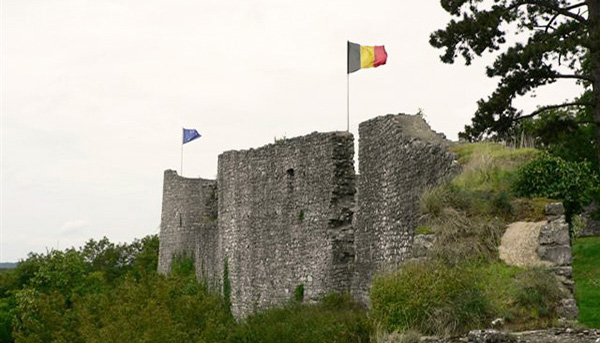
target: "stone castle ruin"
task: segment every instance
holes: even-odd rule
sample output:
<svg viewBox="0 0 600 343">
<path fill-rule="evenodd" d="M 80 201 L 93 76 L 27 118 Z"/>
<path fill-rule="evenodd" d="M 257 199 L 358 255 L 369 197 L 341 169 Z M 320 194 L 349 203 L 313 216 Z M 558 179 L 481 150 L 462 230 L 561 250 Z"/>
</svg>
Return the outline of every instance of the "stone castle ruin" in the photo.
<svg viewBox="0 0 600 343">
<path fill-rule="evenodd" d="M 217 290 L 222 286 L 226 277 L 231 289 L 230 297 L 233 315 L 243 316 L 256 310 L 281 305 L 288 301 L 299 287 L 303 288 L 305 300 L 315 300 L 325 293 L 346 291 L 365 301 L 373 273 L 398 264 L 410 257 L 419 213 L 419 197 L 425 188 L 433 186 L 453 172 L 454 157 L 448 150 L 449 142 L 442 136 L 432 131 L 422 117 L 402 114 L 381 116 L 361 123 L 359 127 L 359 176 L 354 171 L 354 137 L 346 132 L 314 133 L 305 136 L 282 140 L 257 149 L 225 152 L 219 156 L 217 180 L 183 178 L 171 170 L 165 171 L 160 236 L 159 271 L 168 274 L 175 256 L 194 256 L 197 276 L 204 279 Z"/>
</svg>

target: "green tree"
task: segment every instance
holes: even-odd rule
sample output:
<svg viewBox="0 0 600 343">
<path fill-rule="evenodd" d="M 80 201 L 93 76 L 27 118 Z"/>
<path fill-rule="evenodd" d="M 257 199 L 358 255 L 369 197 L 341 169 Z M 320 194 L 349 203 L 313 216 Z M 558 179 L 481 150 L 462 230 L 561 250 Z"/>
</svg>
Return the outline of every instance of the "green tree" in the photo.
<svg viewBox="0 0 600 343">
<path fill-rule="evenodd" d="M 590 122 L 592 119 L 592 113 L 591 109 L 580 109 L 576 111 L 570 111 L 563 109 L 548 110 L 548 112 L 538 118 L 524 119 L 517 127 L 517 139 L 528 139 L 533 138 L 533 142 L 537 148 L 545 150 L 551 154 L 567 161 L 576 162 L 583 162 L 587 161 L 596 164 L 596 170 L 599 162 L 596 156 L 596 148 L 594 143 L 595 129 L 594 124 L 579 124 L 583 122 Z"/>
<path fill-rule="evenodd" d="M 433 47 L 446 49 L 441 58 L 444 63 L 453 63 L 460 54 L 468 66 L 475 56 L 480 56 L 487 51 L 492 52 L 502 50 L 492 65 L 487 67 L 487 76 L 500 78 L 497 88 L 486 100 L 480 100 L 472 122 L 459 136 L 469 140 L 476 140 L 485 137 L 505 138 L 511 134 L 517 122 L 543 114 L 552 109 L 565 108 L 591 108 L 593 112 L 593 123 L 595 127 L 596 155 L 600 160 L 600 0 L 571 1 L 567 0 L 496 0 L 492 1 L 472 0 L 441 0 L 442 7 L 454 17 L 445 28 L 431 33 L 430 42 Z M 513 106 L 513 100 L 542 86 L 564 79 L 577 80 L 584 89 L 591 91 L 591 95 L 563 103 L 547 104 L 530 113 L 524 113 Z M 525 44 L 514 38 L 513 34 L 527 37 Z"/>
<path fill-rule="evenodd" d="M 43 254 L 32 253 L 25 261 L 21 261 L 15 270 L 0 277 L 0 341 L 31 342 L 83 342 L 83 336 L 79 333 L 88 318 L 98 311 L 102 302 L 113 303 L 117 296 L 114 290 L 125 284 L 132 288 L 138 281 L 141 287 L 153 287 L 156 283 L 156 270 L 158 254 L 158 237 L 154 235 L 135 241 L 131 244 L 113 244 L 106 237 L 98 241 L 90 240 L 81 249 L 68 249 L 64 251 L 53 250 Z M 149 294 L 142 294 L 134 300 L 140 303 L 147 301 L 152 302 L 152 298 L 143 298 Z M 145 332 L 158 327 L 155 322 L 150 321 Z M 138 318 L 131 317 L 130 324 L 135 325 Z M 147 315 L 156 308 L 146 307 Z M 108 341 L 131 341 L 124 338 Z M 126 308 L 114 308 L 118 311 L 124 312 Z M 127 332 L 125 327 L 114 328 Z"/>
</svg>

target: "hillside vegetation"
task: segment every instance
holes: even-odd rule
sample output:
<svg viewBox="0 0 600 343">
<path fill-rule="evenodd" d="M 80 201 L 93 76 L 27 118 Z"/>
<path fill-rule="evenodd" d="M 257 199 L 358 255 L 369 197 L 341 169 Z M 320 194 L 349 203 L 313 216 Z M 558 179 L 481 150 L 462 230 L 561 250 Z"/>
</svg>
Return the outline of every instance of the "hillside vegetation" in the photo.
<svg viewBox="0 0 600 343">
<path fill-rule="evenodd" d="M 230 312 L 228 299 L 219 292 L 211 292 L 202 280 L 195 280 L 193 259 L 182 257 L 177 259 L 169 276 L 157 275 L 158 237 L 149 236 L 130 244 L 115 244 L 105 239 L 98 241 L 90 240 L 84 247 L 31 255 L 15 269 L 0 271 L 0 342 L 69 342 L 313 342 L 374 342 L 386 340 L 389 332 L 408 332 L 413 338 L 421 334 L 456 335 L 474 328 L 488 327 L 494 318 L 504 318 L 506 328 L 515 330 L 553 326 L 557 323 L 556 302 L 563 296 L 553 275 L 544 269 L 524 269 L 505 265 L 498 257 L 498 245 L 507 223 L 519 220 L 538 221 L 544 217 L 543 207 L 553 199 L 564 200 L 570 215 L 589 202 L 598 183 L 598 176 L 584 162 L 566 162 L 533 149 L 509 149 L 496 144 L 480 143 L 453 146 L 463 170 L 453 179 L 426 192 L 420 200 L 423 220 L 418 233 L 435 233 L 438 238 L 427 259 L 408 262 L 399 269 L 376 277 L 371 292 L 372 309 L 368 311 L 345 294 L 331 294 L 314 304 L 303 303 L 302 289 L 297 290 L 286 306 L 261 312 L 240 321 L 235 320 Z M 576 240 L 574 270 L 582 324 L 600 328 L 599 259 L 599 240 L 594 238 Z"/>
<path fill-rule="evenodd" d="M 527 269 L 508 266 L 498 258 L 498 245 L 508 223 L 516 221 L 538 221 L 544 218 L 544 205 L 554 201 L 549 198 L 564 200 L 569 216 L 575 213 L 591 200 L 593 188 L 598 184 L 598 177 L 589 164 L 582 162 L 568 162 L 533 149 L 510 149 L 494 143 L 459 144 L 452 148 L 462 166 L 462 171 L 453 179 L 424 193 L 421 199 L 421 206 L 424 222 L 418 229 L 418 233 L 435 233 L 436 239 L 427 259 L 408 262 L 399 270 L 375 278 L 371 294 L 372 306 L 371 317 L 386 331 L 415 331 L 425 334 L 452 335 L 464 333 L 472 329 L 489 326 L 495 318 L 504 318 L 505 328 L 516 330 L 550 327 L 557 324 L 557 302 L 564 296 L 553 274 L 546 269 Z"/>
</svg>

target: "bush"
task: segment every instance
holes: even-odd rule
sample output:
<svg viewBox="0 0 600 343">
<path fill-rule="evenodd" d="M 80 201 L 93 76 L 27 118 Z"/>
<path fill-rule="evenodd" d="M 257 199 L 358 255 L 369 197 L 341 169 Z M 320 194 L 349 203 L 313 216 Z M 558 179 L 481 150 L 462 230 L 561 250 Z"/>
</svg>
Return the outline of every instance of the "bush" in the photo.
<svg viewBox="0 0 600 343">
<path fill-rule="evenodd" d="M 520 307 L 521 311 L 527 311 L 522 313 L 520 317 L 537 320 L 549 326 L 552 325 L 552 321 L 557 317 L 557 305 L 560 299 L 565 296 L 558 286 L 558 281 L 553 273 L 544 269 L 533 269 L 525 272 L 518 277 L 516 281 L 518 286 L 516 296 L 516 302 Z"/>
<path fill-rule="evenodd" d="M 229 342 L 244 343 L 255 342 L 259 343 L 282 342 L 297 343 L 346 342 L 369 342 L 373 329 L 370 321 L 367 317 L 365 310 L 348 295 L 332 294 L 322 299 L 318 304 L 309 305 L 290 302 L 286 307 L 267 310 L 261 313 L 250 315 L 242 324 L 237 326 L 229 337 Z"/>
<path fill-rule="evenodd" d="M 593 168 L 592 164 L 587 162 L 568 162 L 559 157 L 552 156 L 548 154 L 541 154 L 539 157 L 524 165 L 518 169 L 514 185 L 514 190 L 517 195 L 524 196 L 543 197 L 557 199 L 562 199 L 565 207 L 567 218 L 581 211 L 583 207 L 590 203 L 592 199 L 592 195 L 600 185 L 600 178 L 597 171 Z"/>
<path fill-rule="evenodd" d="M 448 266 L 439 262 L 430 261 L 426 262 L 411 262 L 406 264 L 399 270 L 393 273 L 376 277 L 371 288 L 371 297 L 372 305 L 371 316 L 385 328 L 389 331 L 399 331 L 414 330 L 427 334 L 436 334 L 447 335 L 463 333 L 486 324 L 491 316 L 491 309 L 487 300 L 477 282 L 478 275 L 468 268 L 457 266 Z"/>
</svg>

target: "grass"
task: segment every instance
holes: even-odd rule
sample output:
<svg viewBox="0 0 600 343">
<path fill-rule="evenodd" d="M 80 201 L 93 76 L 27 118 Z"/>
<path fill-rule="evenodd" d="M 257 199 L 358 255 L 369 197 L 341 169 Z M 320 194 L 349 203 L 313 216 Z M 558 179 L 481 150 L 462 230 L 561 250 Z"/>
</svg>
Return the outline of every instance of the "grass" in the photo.
<svg viewBox="0 0 600 343">
<path fill-rule="evenodd" d="M 596 328 L 600 328 L 600 237 L 589 237 L 585 238 L 578 238 L 573 245 L 573 275 L 575 283 L 575 293 L 579 311 L 578 321 L 589 327 Z"/>
<path fill-rule="evenodd" d="M 450 182 L 426 191 L 421 198 L 420 207 L 422 213 L 437 216 L 443 208 L 452 207 L 463 212 L 468 217 L 493 217 L 505 222 L 524 220 L 536 221 L 544 217 L 543 207 L 553 200 L 542 198 L 518 198 L 514 196 L 513 185 L 517 168 L 532 159 L 540 153 L 534 149 L 511 149 L 496 143 L 471 143 L 467 144 L 455 144 L 451 149 L 457 156 L 463 170 Z"/>
<path fill-rule="evenodd" d="M 519 149 L 509 148 L 503 145 L 496 143 L 489 142 L 487 143 L 464 143 L 454 144 L 450 150 L 458 156 L 458 162 L 464 165 L 471 163 L 473 160 L 482 159 L 482 156 L 486 156 L 497 161 L 503 161 L 508 162 L 509 165 L 514 164 L 519 165 L 531 159 L 539 153 L 537 149 L 527 148 Z"/>
<path fill-rule="evenodd" d="M 406 263 L 399 271 L 379 276 L 373 281 L 371 292 L 372 309 L 370 314 L 373 319 L 389 332 L 413 330 L 426 334 L 435 334 L 450 335 L 466 332 L 471 329 L 484 325 L 491 316 L 489 305 L 478 286 L 477 275 L 470 270 L 461 266 L 449 266 L 436 261 Z"/>
<path fill-rule="evenodd" d="M 496 143 L 471 143 L 454 145 L 451 149 L 458 157 L 458 161 L 463 167 L 462 173 L 455 178 L 452 183 L 457 186 L 475 191 L 500 192 L 505 192 L 510 190 L 510 186 L 512 182 L 513 173 L 518 166 L 530 160 L 539 153 L 534 149 L 514 149 L 508 148 Z"/>
<path fill-rule="evenodd" d="M 409 262 L 401 270 L 376 277 L 371 290 L 372 311 L 371 316 L 380 327 L 391 332 L 413 330 L 426 334 L 447 335 L 463 334 L 472 329 L 488 327 L 493 319 L 500 317 L 506 320 L 505 329 L 520 330 L 549 327 L 556 323 L 556 304 L 563 295 L 552 272 L 545 269 L 526 269 L 507 265 L 502 262 L 468 263 L 449 265 L 437 260 Z"/>
</svg>

